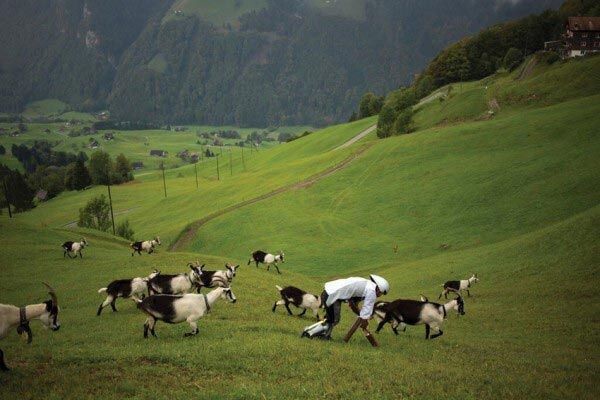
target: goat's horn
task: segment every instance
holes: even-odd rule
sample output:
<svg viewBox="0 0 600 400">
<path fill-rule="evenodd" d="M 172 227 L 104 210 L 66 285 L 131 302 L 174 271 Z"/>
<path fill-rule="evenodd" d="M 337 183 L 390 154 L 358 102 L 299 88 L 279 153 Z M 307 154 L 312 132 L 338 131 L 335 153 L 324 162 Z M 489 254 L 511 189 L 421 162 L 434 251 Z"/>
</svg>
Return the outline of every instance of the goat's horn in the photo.
<svg viewBox="0 0 600 400">
<path fill-rule="evenodd" d="M 50 285 L 45 282 L 41 282 L 48 288 L 49 292 L 49 294 L 55 306 L 58 304 L 57 297 L 55 291 Z"/>
</svg>

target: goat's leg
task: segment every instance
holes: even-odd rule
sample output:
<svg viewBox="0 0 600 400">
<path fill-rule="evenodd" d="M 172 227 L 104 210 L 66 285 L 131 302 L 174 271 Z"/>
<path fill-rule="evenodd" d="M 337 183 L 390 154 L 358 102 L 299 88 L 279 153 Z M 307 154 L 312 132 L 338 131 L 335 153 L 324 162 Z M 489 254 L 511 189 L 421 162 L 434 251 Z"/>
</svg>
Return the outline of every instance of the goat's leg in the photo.
<svg viewBox="0 0 600 400">
<path fill-rule="evenodd" d="M 426 339 L 429 339 L 430 335 L 430 326 L 429 324 L 425 324 L 426 335 Z"/>
<path fill-rule="evenodd" d="M 192 329 L 192 331 L 184 334 L 184 337 L 187 337 L 197 335 L 199 331 L 197 324 L 198 317 L 194 315 L 187 318 L 186 320 L 189 324 Z"/>
<path fill-rule="evenodd" d="M 267 265 L 267 269 L 265 270 L 269 271 L 270 270 L 270 266 L 272 265 L 268 264 Z"/>
<path fill-rule="evenodd" d="M 386 314 L 386 315 L 383 319 L 378 325 L 376 329 L 377 334 L 384 326 L 387 323 L 391 320 L 391 318 L 389 314 Z"/>
<path fill-rule="evenodd" d="M 467 288 L 466 291 L 469 297 L 470 297 L 470 292 Z"/>
<path fill-rule="evenodd" d="M 281 273 L 279 269 L 277 264 L 274 265 L 276 269 L 278 274 L 282 274 Z"/>
<path fill-rule="evenodd" d="M 431 335 L 430 339 L 434 339 L 442 335 L 443 335 L 443 331 L 438 326 L 434 326 L 434 329 L 437 330 L 438 333 Z"/>
<path fill-rule="evenodd" d="M 289 302 L 286 301 L 285 303 L 285 307 L 289 315 L 293 315 L 293 314 L 289 307 Z"/>
<path fill-rule="evenodd" d="M 300 316 L 304 316 L 307 310 L 306 308 L 304 309 L 303 310 L 300 314 L 297 315 Z"/>
<path fill-rule="evenodd" d="M 284 300 L 279 300 L 275 302 L 272 308 L 272 312 L 275 312 L 277 306 L 286 304 Z"/>
<path fill-rule="evenodd" d="M 155 327 L 157 320 L 153 317 L 149 317 L 150 319 L 150 331 L 153 337 L 157 338 L 157 336 L 155 332 Z"/>
<path fill-rule="evenodd" d="M 144 331 L 143 335 L 145 339 L 146 338 L 148 337 L 149 323 L 149 318 L 147 318 L 144 324 Z"/>
<path fill-rule="evenodd" d="M 2 350 L 0 348 L 0 370 L 3 371 L 7 371 L 11 370 L 6 366 L 4 359 L 4 354 Z"/>
<path fill-rule="evenodd" d="M 446 293 L 446 289 L 444 288 L 438 297 L 438 300 L 441 299 L 442 295 L 444 295 Z"/>
<path fill-rule="evenodd" d="M 106 307 L 114 301 L 114 299 L 112 295 L 108 295 L 104 302 L 100 305 L 97 311 L 97 316 L 100 316 L 102 309 Z"/>
<path fill-rule="evenodd" d="M 116 300 L 116 296 L 110 303 L 111 307 L 113 311 L 113 312 L 117 312 L 116 305 L 115 307 Z"/>
</svg>

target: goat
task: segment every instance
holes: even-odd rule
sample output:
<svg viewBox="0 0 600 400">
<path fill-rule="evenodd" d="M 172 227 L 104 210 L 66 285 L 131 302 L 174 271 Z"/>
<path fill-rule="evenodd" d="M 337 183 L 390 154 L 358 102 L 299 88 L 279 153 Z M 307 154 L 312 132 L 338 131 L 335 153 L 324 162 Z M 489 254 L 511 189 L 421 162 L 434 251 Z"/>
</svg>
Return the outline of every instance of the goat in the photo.
<svg viewBox="0 0 600 400">
<path fill-rule="evenodd" d="M 307 309 L 311 309 L 318 322 L 319 319 L 318 310 L 321 306 L 321 298 L 312 294 L 306 292 L 296 287 L 289 286 L 282 288 L 276 284 L 276 287 L 280 293 L 282 299 L 275 302 L 272 308 L 272 312 L 275 312 L 277 305 L 284 305 L 289 315 L 294 315 L 288 306 L 291 302 L 295 307 L 305 309 L 298 316 L 302 316 L 306 313 Z"/>
<path fill-rule="evenodd" d="M 101 316 L 102 309 L 110 305 L 114 313 L 117 311 L 115 304 L 117 298 L 131 298 L 136 299 L 144 297 L 145 293 L 148 289 L 148 282 L 161 273 L 156 269 L 147 277 L 138 277 L 130 279 L 117 280 L 113 281 L 106 287 L 99 289 L 97 293 L 107 293 L 107 297 L 97 310 L 97 316 Z"/>
<path fill-rule="evenodd" d="M 457 281 L 448 281 L 443 284 L 443 290 L 437 299 L 441 299 L 441 296 L 444 295 L 446 300 L 448 292 L 452 291 L 462 295 L 462 291 L 465 290 L 470 298 L 470 294 L 469 289 L 473 283 L 479 282 L 479 279 L 477 278 L 477 274 L 473 274 L 469 279 Z"/>
<path fill-rule="evenodd" d="M 259 250 L 254 252 L 253 252 L 247 264 L 248 265 L 253 261 L 255 262 L 257 268 L 259 263 L 266 264 L 267 266 L 267 271 L 269 270 L 271 265 L 274 265 L 280 275 L 280 272 L 277 264 L 280 260 L 284 264 L 284 253 L 280 252 L 279 254 L 275 255 Z"/>
<path fill-rule="evenodd" d="M 385 310 L 391 302 L 387 301 L 379 301 L 375 303 L 373 310 L 374 310 L 373 315 L 380 321 L 384 318 L 386 313 Z M 397 329 L 401 329 L 405 333 L 407 325 L 403 322 L 398 322 L 394 319 L 391 323 L 392 329 L 397 336 L 399 334 Z M 427 302 L 429 301 L 427 297 L 423 295 L 420 295 L 421 302 Z"/>
<path fill-rule="evenodd" d="M 148 291 L 150 295 L 157 294 L 181 294 L 189 292 L 201 282 L 202 270 L 203 266 L 198 267 L 191 263 L 187 263 L 191 270 L 190 272 L 173 275 L 168 275 L 158 274 L 148 281 Z"/>
<path fill-rule="evenodd" d="M 0 304 L 0 339 L 6 337 L 12 328 L 17 327 L 17 331 L 20 335 L 26 332 L 27 336 L 27 342 L 31 344 L 32 338 L 32 333 L 28 322 L 33 319 L 39 319 L 45 327 L 49 328 L 55 332 L 60 328 L 60 324 L 58 320 L 58 313 L 59 311 L 57 297 L 54 289 L 44 282 L 43 284 L 48 288 L 51 299 L 42 303 L 29 305 L 21 308 L 11 305 Z M 0 348 L 0 371 L 6 371 L 10 370 L 5 364 L 3 351 Z"/>
<path fill-rule="evenodd" d="M 68 254 L 69 258 L 76 258 L 78 253 L 81 259 L 82 257 L 82 249 L 87 246 L 88 246 L 88 242 L 83 237 L 80 242 L 67 241 L 62 244 L 62 247 L 64 251 L 63 258 L 67 256 Z M 74 257 L 71 256 L 71 253 L 75 253 Z"/>
<path fill-rule="evenodd" d="M 200 267 L 202 274 L 200 278 L 200 282 L 196 284 L 197 292 L 199 294 L 202 287 L 213 288 L 217 286 L 224 287 L 229 287 L 233 279 L 236 275 L 236 271 L 239 265 L 229 265 L 227 262 L 225 265 L 226 270 L 221 270 L 211 271 L 203 269 L 204 265 Z M 198 261 L 195 265 L 199 265 Z"/>
<path fill-rule="evenodd" d="M 425 324 L 426 335 L 425 339 L 433 339 L 442 335 L 443 331 L 441 329 L 444 319 L 446 319 L 449 310 L 456 310 L 459 315 L 465 315 L 464 302 L 461 296 L 457 294 L 457 298 L 445 304 L 440 304 L 427 301 L 408 300 L 398 299 L 389 303 L 378 303 L 374 308 L 374 314 L 380 322 L 375 332 L 380 331 L 386 323 L 392 322 L 392 328 L 397 336 L 398 335 L 397 326 L 408 325 L 414 325 Z M 433 328 L 437 333 L 430 336 L 430 329 Z"/>
<path fill-rule="evenodd" d="M 216 301 L 220 298 L 227 299 L 232 303 L 236 303 L 236 298 L 230 287 L 219 287 L 206 294 L 165 295 L 165 294 L 152 295 L 142 300 L 137 300 L 138 308 L 145 312 L 148 316 L 144 324 L 144 338 L 148 338 L 148 330 L 156 338 L 155 325 L 157 320 L 161 320 L 168 323 L 175 324 L 187 321 L 192 329 L 191 332 L 185 333 L 185 337 L 197 335 L 199 331 L 197 321 L 202 317 L 209 313 Z"/>
<path fill-rule="evenodd" d="M 161 245 L 159 236 L 156 236 L 154 239 L 150 240 L 134 242 L 130 244 L 132 251 L 132 255 L 133 257 L 136 251 L 140 256 L 142 250 L 146 251 L 149 254 L 153 253 L 156 245 Z"/>
</svg>

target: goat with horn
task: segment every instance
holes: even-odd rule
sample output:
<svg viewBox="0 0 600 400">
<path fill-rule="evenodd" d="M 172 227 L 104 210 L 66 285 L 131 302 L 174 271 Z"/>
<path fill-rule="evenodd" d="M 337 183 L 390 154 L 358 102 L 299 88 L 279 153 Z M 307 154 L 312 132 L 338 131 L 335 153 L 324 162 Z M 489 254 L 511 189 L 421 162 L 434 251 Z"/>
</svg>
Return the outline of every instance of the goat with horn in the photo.
<svg viewBox="0 0 600 400">
<path fill-rule="evenodd" d="M 11 329 L 16 327 L 19 334 L 27 333 L 27 342 L 31 344 L 32 338 L 32 333 L 28 323 L 34 319 L 39 319 L 45 327 L 52 329 L 53 331 L 57 331 L 60 327 L 58 320 L 58 313 L 59 311 L 57 297 L 54 289 L 46 283 L 42 283 L 48 288 L 51 299 L 42 303 L 29 305 L 22 307 L 18 307 L 11 305 L 0 304 L 0 339 L 6 337 Z M 0 370 L 5 371 L 9 370 L 5 363 L 3 351 L 0 348 Z"/>
</svg>

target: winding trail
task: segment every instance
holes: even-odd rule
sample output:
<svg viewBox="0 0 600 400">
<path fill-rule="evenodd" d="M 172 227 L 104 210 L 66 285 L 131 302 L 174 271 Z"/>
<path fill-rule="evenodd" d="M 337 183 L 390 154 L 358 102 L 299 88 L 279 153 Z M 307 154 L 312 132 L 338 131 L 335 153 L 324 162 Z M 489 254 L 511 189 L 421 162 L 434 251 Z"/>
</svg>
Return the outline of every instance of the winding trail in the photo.
<svg viewBox="0 0 600 400">
<path fill-rule="evenodd" d="M 352 138 L 341 145 L 335 148 L 334 151 L 340 149 L 345 148 L 351 145 L 360 140 L 376 129 L 377 125 L 378 124 L 374 124 L 358 134 Z"/>
<path fill-rule="evenodd" d="M 169 251 L 175 251 L 185 249 L 193 240 L 198 230 L 207 223 L 225 214 L 229 213 L 238 209 L 295 189 L 300 189 L 309 187 L 320 180 L 329 176 L 344 168 L 371 147 L 373 143 L 366 145 L 337 164 L 309 177 L 302 181 L 284 186 L 267 193 L 222 209 L 193 222 L 186 226 L 169 248 Z M 376 126 L 371 126 L 340 146 L 334 149 L 335 151 L 343 146 L 346 147 L 356 142 L 374 130 Z"/>
</svg>

